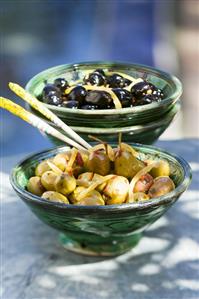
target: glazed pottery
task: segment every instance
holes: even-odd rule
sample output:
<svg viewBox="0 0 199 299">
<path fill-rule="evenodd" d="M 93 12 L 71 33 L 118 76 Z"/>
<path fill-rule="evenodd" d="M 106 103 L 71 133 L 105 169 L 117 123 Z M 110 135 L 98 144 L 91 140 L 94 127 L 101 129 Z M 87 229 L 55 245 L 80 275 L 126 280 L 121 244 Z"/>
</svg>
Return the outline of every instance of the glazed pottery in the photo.
<svg viewBox="0 0 199 299">
<path fill-rule="evenodd" d="M 163 116 L 159 119 L 153 122 L 148 123 L 144 125 L 137 125 L 125 127 L 113 128 L 105 128 L 87 127 L 79 126 L 81 127 L 73 126 L 72 125 L 72 129 L 80 135 L 84 139 L 89 142 L 91 141 L 89 135 L 95 136 L 103 141 L 108 142 L 117 142 L 119 133 L 122 133 L 122 140 L 125 142 L 135 142 L 145 144 L 151 144 L 155 142 L 159 137 L 168 127 L 180 109 L 180 104 L 178 101 L 171 110 L 167 114 Z M 56 145 L 63 145 L 64 143 L 58 139 L 50 135 L 46 134 L 41 131 L 41 133 L 48 137 L 51 142 Z M 60 129 L 50 122 L 49 124 L 64 134 L 64 132 Z"/>
<path fill-rule="evenodd" d="M 163 196 L 145 201 L 128 204 L 97 206 L 83 206 L 53 202 L 34 195 L 30 193 L 26 190 L 27 181 L 34 173 L 34 169 L 39 162 L 66 150 L 66 147 L 61 147 L 48 150 L 30 156 L 14 167 L 11 176 L 11 183 L 14 189 L 19 196 L 38 218 L 60 232 L 60 240 L 67 249 L 84 254 L 107 256 L 119 255 L 129 250 L 137 244 L 145 230 L 165 213 L 177 200 L 189 185 L 191 178 L 191 171 L 188 163 L 181 158 L 160 149 L 145 145 L 131 144 L 135 149 L 139 151 L 139 159 L 155 159 L 153 160 L 165 159 L 170 163 L 171 171 L 171 176 L 176 186 L 175 190 Z"/>
<path fill-rule="evenodd" d="M 127 63 L 113 62 L 107 61 L 109 62 L 86 62 L 74 64 L 68 64 L 54 67 L 46 70 L 36 75 L 27 83 L 26 88 L 28 91 L 39 99 L 41 99 L 41 94 L 46 82 L 53 83 L 54 79 L 60 77 L 64 78 L 71 83 L 77 80 L 83 80 L 83 79 L 87 71 L 91 72 L 99 67 L 106 71 L 117 72 L 122 72 L 135 78 L 142 78 L 147 80 L 152 83 L 157 87 L 163 90 L 164 98 L 162 101 L 140 106 L 118 109 L 90 110 L 64 108 L 46 104 L 45 105 L 70 126 L 78 126 L 102 128 L 110 128 L 127 127 L 135 125 L 144 125 L 147 123 L 155 121 L 167 113 L 175 104 L 182 94 L 182 86 L 180 82 L 176 77 L 157 69 L 147 66 Z M 27 108 L 35 112 L 32 108 L 27 106 Z"/>
</svg>

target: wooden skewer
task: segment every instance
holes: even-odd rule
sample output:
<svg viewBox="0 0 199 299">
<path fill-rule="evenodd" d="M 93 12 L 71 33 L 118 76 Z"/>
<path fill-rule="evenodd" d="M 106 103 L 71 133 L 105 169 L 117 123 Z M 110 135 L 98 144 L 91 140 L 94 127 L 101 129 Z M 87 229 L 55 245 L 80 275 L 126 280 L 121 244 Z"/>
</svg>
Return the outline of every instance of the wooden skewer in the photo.
<svg viewBox="0 0 199 299">
<path fill-rule="evenodd" d="M 60 119 L 51 111 L 46 107 L 38 100 L 23 88 L 17 84 L 10 82 L 9 84 L 9 88 L 16 94 L 20 97 L 25 101 L 29 103 L 32 107 L 41 113 L 47 118 L 50 120 L 54 123 L 64 131 L 72 138 L 75 140 L 87 149 L 91 148 L 91 145 L 89 144 L 75 132 L 67 125 Z"/>
<path fill-rule="evenodd" d="M 101 143 L 102 144 L 103 144 L 106 154 L 108 155 L 108 146 L 107 142 L 105 142 L 98 138 L 94 136 L 90 135 L 87 136 L 92 139 Z"/>
<path fill-rule="evenodd" d="M 89 135 L 88 136 L 88 137 L 100 143 L 100 144 L 97 145 L 92 147 L 93 148 L 89 150 L 89 152 L 96 151 L 94 150 L 99 150 L 103 148 L 111 161 L 114 161 L 115 159 L 115 154 L 113 149 L 108 143 L 103 141 L 95 136 Z"/>
<path fill-rule="evenodd" d="M 103 144 L 107 143 L 103 141 L 95 136 L 91 135 L 88 135 L 89 138 L 94 140 L 102 144 Z"/>
<path fill-rule="evenodd" d="M 76 148 L 80 150 L 85 150 L 85 148 L 73 140 L 64 135 L 51 126 L 41 119 L 30 112 L 26 110 L 19 105 L 16 104 L 10 100 L 2 97 L 0 97 L 0 107 L 4 108 L 5 109 L 26 121 L 27 122 L 40 130 L 55 137 Z"/>
<path fill-rule="evenodd" d="M 118 137 L 118 142 L 119 148 L 121 148 L 122 138 L 122 132 L 119 132 Z"/>
</svg>

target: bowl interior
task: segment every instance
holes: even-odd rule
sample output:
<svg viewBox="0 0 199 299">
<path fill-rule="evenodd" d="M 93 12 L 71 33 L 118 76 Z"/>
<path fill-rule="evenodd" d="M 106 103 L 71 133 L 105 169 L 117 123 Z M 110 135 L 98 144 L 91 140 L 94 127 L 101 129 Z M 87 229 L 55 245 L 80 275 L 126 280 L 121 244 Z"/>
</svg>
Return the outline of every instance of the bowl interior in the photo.
<svg viewBox="0 0 199 299">
<path fill-rule="evenodd" d="M 164 203 L 166 199 L 166 201 L 170 201 L 173 196 L 179 196 L 187 187 L 190 181 L 191 175 L 190 169 L 188 164 L 183 159 L 170 154 L 157 148 L 152 147 L 148 146 L 132 144 L 135 149 L 139 150 L 139 157 L 141 160 L 150 159 L 157 160 L 164 159 L 168 161 L 170 165 L 171 169 L 171 176 L 176 186 L 175 190 L 171 192 L 164 196 L 143 202 L 140 202 L 131 204 L 127 204 L 108 206 L 102 206 L 94 207 L 94 209 L 101 210 L 106 209 L 111 210 L 114 206 L 127 208 L 131 207 L 139 207 L 143 208 L 145 206 Z M 31 156 L 26 159 L 17 165 L 13 170 L 11 177 L 11 182 L 15 190 L 22 194 L 30 200 L 42 202 L 48 205 L 60 206 L 68 208 L 77 208 L 79 211 L 83 208 L 92 208 L 92 206 L 82 207 L 84 206 L 66 205 L 61 203 L 57 203 L 51 202 L 42 198 L 29 193 L 26 189 L 27 182 L 30 177 L 34 175 L 34 171 L 36 166 L 39 162 L 43 160 L 51 157 L 58 153 L 70 149 L 67 147 L 59 147 L 54 149 L 48 150 Z"/>
<path fill-rule="evenodd" d="M 162 106 L 165 109 L 179 98 L 182 92 L 182 87 L 180 82 L 177 78 L 159 70 L 149 67 L 141 65 L 133 64 L 110 62 L 84 62 L 84 63 L 65 65 L 55 67 L 45 70 L 34 77 L 27 83 L 26 88 L 28 91 L 38 98 L 40 97 L 42 90 L 45 85 L 46 79 L 50 84 L 55 80 L 53 79 L 60 77 L 65 78 L 68 82 L 73 82 L 77 80 L 82 80 L 87 72 L 91 72 L 97 68 L 102 68 L 106 71 L 117 72 L 123 72 L 136 78 L 142 78 L 146 79 L 157 87 L 162 89 L 165 95 L 164 99 L 158 103 L 153 103 L 146 105 L 129 108 L 115 109 L 93 110 L 71 109 L 44 104 L 50 109 L 60 116 L 65 117 L 69 114 L 75 116 L 75 115 L 83 117 L 88 115 L 92 118 L 109 116 L 114 119 L 114 116 L 122 115 L 132 113 L 138 113 L 155 109 L 163 113 Z"/>
</svg>

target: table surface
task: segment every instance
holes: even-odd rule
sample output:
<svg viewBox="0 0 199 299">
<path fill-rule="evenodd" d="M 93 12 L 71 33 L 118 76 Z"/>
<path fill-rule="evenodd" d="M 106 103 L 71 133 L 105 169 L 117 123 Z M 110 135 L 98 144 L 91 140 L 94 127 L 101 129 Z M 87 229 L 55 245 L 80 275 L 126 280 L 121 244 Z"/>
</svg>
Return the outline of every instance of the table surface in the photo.
<svg viewBox="0 0 199 299">
<path fill-rule="evenodd" d="M 56 231 L 40 222 L 16 195 L 9 184 L 9 171 L 23 155 L 3 157 L 1 165 L 1 193 L 2 197 L 1 206 L 1 261 L 3 273 L 1 287 L 1 299 L 8 299 L 110 299 L 186 299 L 199 298 L 199 221 L 199 140 L 187 139 L 188 140 L 164 141 L 159 141 L 157 145 L 181 156 L 190 163 L 193 173 L 193 179 L 190 187 L 173 207 L 147 231 L 137 247 L 125 254 L 115 258 L 103 258 L 83 256 L 68 252 L 58 243 Z"/>
</svg>

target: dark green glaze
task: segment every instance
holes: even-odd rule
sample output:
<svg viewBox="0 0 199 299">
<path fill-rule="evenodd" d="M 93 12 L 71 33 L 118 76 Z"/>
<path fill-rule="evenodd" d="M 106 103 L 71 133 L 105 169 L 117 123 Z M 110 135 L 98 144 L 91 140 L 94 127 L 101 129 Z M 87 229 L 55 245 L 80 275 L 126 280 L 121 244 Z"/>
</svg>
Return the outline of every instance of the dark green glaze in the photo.
<svg viewBox="0 0 199 299">
<path fill-rule="evenodd" d="M 146 66 L 134 64 L 113 62 L 85 62 L 83 63 L 57 66 L 46 70 L 40 73 L 31 79 L 26 86 L 26 89 L 31 93 L 37 97 L 39 97 L 44 86 L 44 81 L 53 82 L 54 79 L 58 77 L 63 77 L 70 82 L 79 79 L 83 79 L 86 70 L 92 71 L 98 68 L 102 68 L 108 71 L 123 72 L 136 78 L 143 77 L 164 91 L 165 97 L 161 102 L 157 103 L 129 108 L 105 110 L 93 110 L 95 111 L 87 110 L 65 108 L 44 104 L 62 119 L 66 123 L 71 126 L 79 126 L 103 128 L 111 128 L 129 126 L 148 123 L 159 119 L 169 111 L 180 97 L 182 93 L 182 86 L 179 80 L 175 77 L 162 71 Z M 27 103 L 27 108 L 31 110 L 31 109 Z"/>
<path fill-rule="evenodd" d="M 47 224 L 61 232 L 60 238 L 64 246 L 71 250 L 87 254 L 104 255 L 118 255 L 128 250 L 137 244 L 141 237 L 141 233 L 152 223 L 162 216 L 187 188 L 191 179 L 191 173 L 189 165 L 183 159 L 170 154 L 153 147 L 132 144 L 140 151 L 140 158 L 152 158 L 156 160 L 163 158 L 169 161 L 171 168 L 171 176 L 175 183 L 176 189 L 165 196 L 143 202 L 129 204 L 106 206 L 78 206 L 52 202 L 33 195 L 25 190 L 28 178 L 33 175 L 36 164 L 40 161 L 65 150 L 66 147 L 57 148 L 39 153 L 31 156 L 18 164 L 13 170 L 11 176 L 11 183 L 14 189 L 37 217 Z"/>
<path fill-rule="evenodd" d="M 84 126 L 78 127 L 73 126 L 72 129 L 78 133 L 82 138 L 89 142 L 91 140 L 87 135 L 92 135 L 104 141 L 109 142 L 117 142 L 119 133 L 122 132 L 122 140 L 127 143 L 132 142 L 147 144 L 151 144 L 155 142 L 161 134 L 165 131 L 176 115 L 180 109 L 180 104 L 178 101 L 171 110 L 163 117 L 161 119 L 154 122 L 148 123 L 144 125 L 131 126 L 129 127 L 111 128 L 103 129 L 105 128 L 82 127 Z M 58 145 L 63 145 L 64 143 L 58 139 L 50 135 L 46 134 L 46 136 L 50 139 L 53 144 Z M 58 130 L 64 134 L 64 132 L 57 127 L 54 127 Z M 50 123 L 51 126 L 54 126 L 53 123 Z"/>
</svg>

